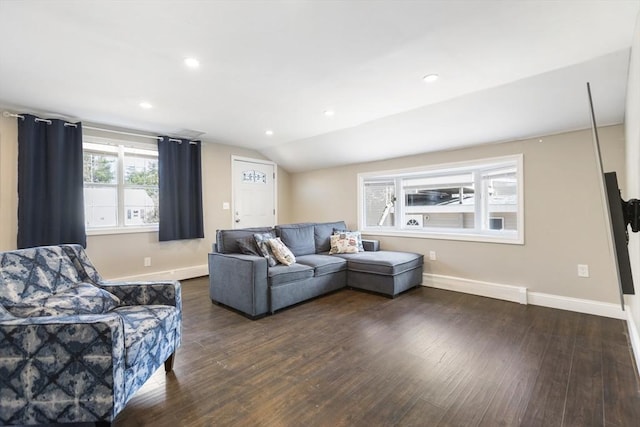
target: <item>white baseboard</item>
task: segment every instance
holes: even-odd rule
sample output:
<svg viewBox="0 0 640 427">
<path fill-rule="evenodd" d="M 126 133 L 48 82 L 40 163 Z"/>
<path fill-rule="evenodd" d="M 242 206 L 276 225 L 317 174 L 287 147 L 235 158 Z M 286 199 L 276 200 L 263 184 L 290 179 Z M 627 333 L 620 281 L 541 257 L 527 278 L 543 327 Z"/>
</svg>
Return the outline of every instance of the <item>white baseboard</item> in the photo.
<svg viewBox="0 0 640 427">
<path fill-rule="evenodd" d="M 423 285 L 436 288 L 466 293 L 525 304 L 530 304 L 601 316 L 625 320 L 627 316 L 619 305 L 590 300 L 567 297 L 537 292 L 529 292 L 526 287 L 493 283 L 455 277 L 423 273 Z"/>
<path fill-rule="evenodd" d="M 634 320 L 630 310 L 627 310 L 627 323 L 632 350 L 633 354 L 635 358 L 636 367 L 640 375 L 640 334 L 638 328 Z"/>
<path fill-rule="evenodd" d="M 448 290 L 488 297 L 524 304 L 527 304 L 527 293 L 525 287 L 499 284 L 448 276 L 425 273 L 423 275 L 423 285 L 440 289 Z"/>
<path fill-rule="evenodd" d="M 205 276 L 209 274 L 208 268 L 208 264 L 203 264 L 194 266 L 187 267 L 156 272 L 108 279 L 110 281 L 143 281 L 166 280 L 184 280 L 197 277 Z"/>
<path fill-rule="evenodd" d="M 581 299 L 536 292 L 529 292 L 528 296 L 529 303 L 536 305 L 595 315 L 623 320 L 626 319 L 626 314 L 619 304 L 607 303 L 591 300 Z"/>
</svg>

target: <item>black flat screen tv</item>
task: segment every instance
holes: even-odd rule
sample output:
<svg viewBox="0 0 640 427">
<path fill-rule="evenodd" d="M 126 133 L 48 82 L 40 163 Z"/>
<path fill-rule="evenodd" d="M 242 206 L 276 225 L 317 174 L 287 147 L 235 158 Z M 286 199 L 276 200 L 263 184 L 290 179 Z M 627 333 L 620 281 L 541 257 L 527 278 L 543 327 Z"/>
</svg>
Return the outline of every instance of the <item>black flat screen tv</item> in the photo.
<svg viewBox="0 0 640 427">
<path fill-rule="evenodd" d="M 611 245 L 617 270 L 617 276 L 620 293 L 620 300 L 623 311 L 624 309 L 624 294 L 635 294 L 628 248 L 628 238 L 627 221 L 625 216 L 623 207 L 625 203 L 622 199 L 618 185 L 616 172 L 604 172 L 597 128 L 590 85 L 591 84 L 587 83 L 587 90 L 591 117 L 592 133 L 598 168 L 601 180 L 604 201 L 606 207 L 605 214 L 609 227 L 609 235 L 611 239 Z"/>
<path fill-rule="evenodd" d="M 634 294 L 634 287 L 628 249 L 628 232 L 626 223 L 623 212 L 623 205 L 618 185 L 616 172 L 608 172 L 604 174 L 605 186 L 608 203 L 612 233 L 613 242 L 615 249 L 621 289 L 623 294 Z"/>
</svg>

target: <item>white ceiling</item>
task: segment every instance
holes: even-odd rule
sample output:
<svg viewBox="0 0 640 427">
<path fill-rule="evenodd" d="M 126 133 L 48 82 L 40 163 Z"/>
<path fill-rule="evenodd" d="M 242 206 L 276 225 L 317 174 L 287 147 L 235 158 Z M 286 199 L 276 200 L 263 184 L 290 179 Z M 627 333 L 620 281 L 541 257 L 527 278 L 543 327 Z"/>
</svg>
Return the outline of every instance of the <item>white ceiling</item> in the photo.
<svg viewBox="0 0 640 427">
<path fill-rule="evenodd" d="M 0 0 L 0 105 L 7 109 L 76 118 L 87 122 L 182 136 L 202 132 L 201 140 L 254 148 L 292 172 L 470 145 L 556 133 L 590 126 L 585 82 L 591 82 L 599 125 L 623 122 L 629 53 L 634 26 L 640 10 L 640 1 L 187 1 L 137 0 L 124 1 Z M 184 67 L 183 60 L 191 55 L 199 59 L 201 66 L 195 70 Z M 436 72 L 441 78 L 433 84 L 423 83 L 422 76 Z M 154 106 L 146 111 L 138 106 L 143 99 Z M 336 111 L 332 118 L 322 114 L 327 108 Z M 267 137 L 264 130 L 272 129 L 275 135 Z"/>
</svg>

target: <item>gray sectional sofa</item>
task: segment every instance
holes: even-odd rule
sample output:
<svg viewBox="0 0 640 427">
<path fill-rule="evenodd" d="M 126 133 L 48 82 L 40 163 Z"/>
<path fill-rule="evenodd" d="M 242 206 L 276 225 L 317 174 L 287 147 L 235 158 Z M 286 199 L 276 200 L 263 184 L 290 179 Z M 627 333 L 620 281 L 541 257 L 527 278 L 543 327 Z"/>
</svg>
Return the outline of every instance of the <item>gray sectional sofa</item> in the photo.
<svg viewBox="0 0 640 427">
<path fill-rule="evenodd" d="M 210 295 L 212 302 L 231 307 L 251 318 L 256 318 L 297 303 L 346 287 L 356 288 L 383 294 L 392 297 L 422 283 L 423 255 L 415 253 L 379 250 L 379 242 L 372 240 L 363 240 L 364 252 L 330 255 L 330 238 L 335 230 L 346 230 L 346 225 L 343 221 L 322 223 L 305 223 L 278 225 L 273 228 L 251 228 L 216 231 L 216 241 L 209 259 Z M 278 264 L 270 268 L 264 257 L 242 253 L 239 241 L 255 234 L 272 231 L 296 256 L 296 262 L 289 266 Z"/>
</svg>

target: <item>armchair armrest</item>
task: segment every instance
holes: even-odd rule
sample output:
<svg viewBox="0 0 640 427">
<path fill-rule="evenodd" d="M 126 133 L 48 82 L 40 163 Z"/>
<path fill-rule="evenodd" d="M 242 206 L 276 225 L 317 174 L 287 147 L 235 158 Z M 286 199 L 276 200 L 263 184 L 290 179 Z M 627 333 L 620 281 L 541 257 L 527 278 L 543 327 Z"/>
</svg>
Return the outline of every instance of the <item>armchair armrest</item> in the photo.
<svg viewBox="0 0 640 427">
<path fill-rule="evenodd" d="M 367 251 L 379 251 L 380 244 L 379 240 L 369 239 L 362 239 L 363 246 L 366 252 Z"/>
<path fill-rule="evenodd" d="M 210 296 L 213 302 L 221 303 L 243 312 L 252 318 L 265 314 L 269 311 L 269 304 L 267 274 L 267 262 L 265 258 L 256 256 L 240 254 L 209 253 L 209 262 Z"/>
<path fill-rule="evenodd" d="M 13 424 L 12 420 L 30 420 L 30 423 L 73 422 L 75 417 L 80 415 L 86 420 L 104 421 L 113 419 L 125 404 L 124 376 L 125 364 L 124 325 L 121 317 L 114 313 L 96 315 L 19 318 L 1 318 L 0 324 L 0 387 L 3 391 L 0 401 L 0 424 Z"/>
<path fill-rule="evenodd" d="M 134 305 L 171 305 L 181 310 L 181 285 L 179 281 L 171 280 L 166 281 L 132 282 L 115 282 L 103 281 L 97 284 L 98 286 L 115 295 L 120 299 L 123 305 L 131 306 Z"/>
<path fill-rule="evenodd" d="M 15 318 L 12 314 L 5 309 L 4 306 L 0 305 L 0 321 L 4 320 L 13 319 Z"/>
</svg>

